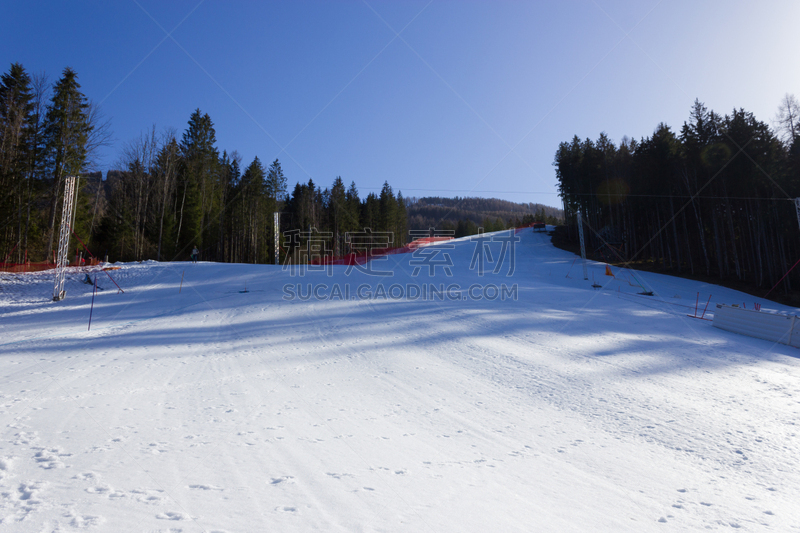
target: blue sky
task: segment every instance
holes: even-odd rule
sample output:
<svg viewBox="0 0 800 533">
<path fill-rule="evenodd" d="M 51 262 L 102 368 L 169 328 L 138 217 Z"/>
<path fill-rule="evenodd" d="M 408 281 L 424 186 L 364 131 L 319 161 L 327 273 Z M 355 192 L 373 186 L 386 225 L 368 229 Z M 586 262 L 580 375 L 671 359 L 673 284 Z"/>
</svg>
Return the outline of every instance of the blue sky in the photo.
<svg viewBox="0 0 800 533">
<path fill-rule="evenodd" d="M 238 150 L 246 166 L 256 155 L 266 164 L 278 157 L 291 184 L 310 179 L 327 187 L 337 175 L 356 182 L 362 195 L 379 189 L 385 180 L 406 196 L 484 196 L 559 206 L 552 162 L 558 143 L 577 136 L 595 138 L 604 130 L 616 143 L 624 136 L 647 137 L 662 120 L 678 131 L 696 97 L 723 115 L 740 106 L 769 123 L 785 93 L 800 94 L 800 71 L 795 55 L 800 1 L 653 1 L 567 0 L 559 2 L 397 1 L 272 2 L 172 1 L 8 2 L 0 12 L 0 58 L 5 72 L 11 62 L 21 62 L 29 72 L 46 72 L 54 82 L 66 65 L 76 69 L 85 94 L 100 105 L 112 122 L 115 144 L 102 154 L 101 169 L 114 168 L 121 146 L 155 124 L 159 130 L 173 126 L 181 135 L 195 107 L 210 115 L 215 124 L 219 149 Z"/>
</svg>

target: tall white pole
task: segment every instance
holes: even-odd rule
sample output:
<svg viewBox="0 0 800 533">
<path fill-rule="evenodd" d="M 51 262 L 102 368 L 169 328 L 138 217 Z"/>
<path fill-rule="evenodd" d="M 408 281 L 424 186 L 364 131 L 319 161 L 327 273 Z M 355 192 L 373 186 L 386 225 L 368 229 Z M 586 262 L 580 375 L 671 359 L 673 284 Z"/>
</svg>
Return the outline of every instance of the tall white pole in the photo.
<svg viewBox="0 0 800 533">
<path fill-rule="evenodd" d="M 799 227 L 800 225 L 800 197 L 799 197 L 794 200 L 798 221 Z"/>
<path fill-rule="evenodd" d="M 577 216 L 577 221 L 579 233 L 581 253 L 583 268 L 584 280 L 588 280 L 588 275 L 586 261 L 585 245 L 583 227 L 581 211 L 578 211 Z"/>
<path fill-rule="evenodd" d="M 77 178 L 70 176 L 65 179 L 65 188 L 62 211 L 57 258 L 56 262 L 55 277 L 53 296 L 54 301 L 62 300 L 66 294 L 64 289 L 66 269 L 68 262 L 67 256 L 68 252 L 71 228 L 71 223 L 73 219 L 74 199 L 75 182 Z"/>
<path fill-rule="evenodd" d="M 280 235 L 279 218 L 280 212 L 274 212 L 274 230 L 275 262 L 276 266 L 280 264 L 279 257 Z"/>
</svg>

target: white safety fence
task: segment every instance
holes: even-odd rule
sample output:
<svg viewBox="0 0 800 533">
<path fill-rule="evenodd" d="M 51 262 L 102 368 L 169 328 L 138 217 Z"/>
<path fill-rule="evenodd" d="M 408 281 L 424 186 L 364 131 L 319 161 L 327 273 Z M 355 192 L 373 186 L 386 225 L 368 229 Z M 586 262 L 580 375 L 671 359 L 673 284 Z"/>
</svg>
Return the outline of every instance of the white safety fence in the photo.
<svg viewBox="0 0 800 533">
<path fill-rule="evenodd" d="M 753 337 L 784 344 L 800 348 L 800 320 L 797 315 L 781 313 L 769 310 L 750 310 L 721 304 L 717 304 L 712 325 L 721 329 Z"/>
</svg>

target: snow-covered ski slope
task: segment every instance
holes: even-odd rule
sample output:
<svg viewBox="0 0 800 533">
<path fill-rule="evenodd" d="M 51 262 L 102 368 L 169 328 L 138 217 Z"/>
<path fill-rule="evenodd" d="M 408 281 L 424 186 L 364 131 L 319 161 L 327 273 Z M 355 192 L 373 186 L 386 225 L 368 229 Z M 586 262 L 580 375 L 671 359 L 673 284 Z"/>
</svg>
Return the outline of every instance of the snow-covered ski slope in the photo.
<svg viewBox="0 0 800 533">
<path fill-rule="evenodd" d="M 426 265 L 414 278 L 414 256 L 397 254 L 374 265 L 393 274 L 381 277 L 337 267 L 298 278 L 276 266 L 172 263 L 127 264 L 111 273 L 126 292 L 119 295 L 104 273 L 99 274 L 91 331 L 87 331 L 92 287 L 80 282 L 84 274 L 70 274 L 66 300 L 53 304 L 51 274 L 4 275 L 0 288 L 0 530 L 13 532 L 88 531 L 252 532 L 259 531 L 632 531 L 800 531 L 800 351 L 719 330 L 706 321 L 691 319 L 699 290 L 701 302 L 753 305 L 755 298 L 716 286 L 646 273 L 635 275 L 655 296 L 639 296 L 629 277 L 605 277 L 603 265 L 591 264 L 588 283 L 573 255 L 553 248 L 547 236 L 526 230 L 519 234 L 513 275 L 508 276 L 509 256 L 498 274 L 479 275 L 470 265 L 476 244 L 469 240 L 438 247 L 452 259 L 451 278 L 437 265 L 432 278 Z M 451 299 L 380 298 L 379 285 L 459 284 Z M 472 285 L 517 284 L 517 299 L 463 299 Z M 284 284 L 319 287 L 320 299 L 288 299 Z M 334 286 L 350 285 L 350 299 L 330 298 Z M 492 243 L 493 260 L 497 263 L 501 243 Z M 605 288 L 592 290 L 592 278 Z"/>
</svg>

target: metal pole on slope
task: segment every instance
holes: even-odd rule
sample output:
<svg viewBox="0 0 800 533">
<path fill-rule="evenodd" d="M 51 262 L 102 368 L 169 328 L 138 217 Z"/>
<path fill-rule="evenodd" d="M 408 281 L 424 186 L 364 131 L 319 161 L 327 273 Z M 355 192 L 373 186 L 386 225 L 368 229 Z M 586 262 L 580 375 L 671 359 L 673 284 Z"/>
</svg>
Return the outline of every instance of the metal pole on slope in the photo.
<svg viewBox="0 0 800 533">
<path fill-rule="evenodd" d="M 584 280 L 588 280 L 588 277 L 586 261 L 585 245 L 583 227 L 581 211 L 578 211 L 577 216 L 577 221 L 579 233 L 581 253 L 582 262 L 583 266 L 583 270 Z"/>
<path fill-rule="evenodd" d="M 800 197 L 794 199 L 794 203 L 795 205 L 798 222 L 798 223 L 800 227 Z"/>
<path fill-rule="evenodd" d="M 276 265 L 280 264 L 279 257 L 279 247 L 280 233 L 279 220 L 280 212 L 274 212 L 274 231 L 275 263 Z"/>
<path fill-rule="evenodd" d="M 65 188 L 62 211 L 62 215 L 59 236 L 58 252 L 56 262 L 54 290 L 53 293 L 53 301 L 58 301 L 63 299 L 66 293 L 64 289 L 66 271 L 65 269 L 68 262 L 67 256 L 69 244 L 70 228 L 74 206 L 74 198 L 75 176 L 68 176 L 65 181 Z"/>
<path fill-rule="evenodd" d="M 95 297 L 97 290 L 97 276 L 95 275 L 91 305 L 90 312 L 89 322 L 88 326 L 87 331 L 90 331 L 92 317 L 93 311 L 93 305 Z"/>
</svg>

